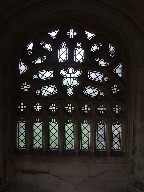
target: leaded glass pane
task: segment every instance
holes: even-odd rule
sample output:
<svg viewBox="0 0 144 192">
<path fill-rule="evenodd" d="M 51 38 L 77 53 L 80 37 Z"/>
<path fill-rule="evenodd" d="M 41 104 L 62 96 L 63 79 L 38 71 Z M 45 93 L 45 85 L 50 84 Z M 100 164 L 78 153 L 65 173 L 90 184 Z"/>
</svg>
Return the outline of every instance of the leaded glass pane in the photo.
<svg viewBox="0 0 144 192">
<path fill-rule="evenodd" d="M 99 150 L 105 150 L 106 148 L 106 142 L 105 144 L 106 140 L 106 125 L 103 121 L 99 121 L 101 122 L 97 123 L 96 136 L 96 149 Z"/>
<path fill-rule="evenodd" d="M 128 128 L 128 121 L 126 121 L 128 114 L 128 98 L 129 84 L 127 76 L 129 72 L 128 67 L 128 63 L 124 57 L 123 51 L 113 38 L 99 29 L 85 28 L 84 25 L 76 23 L 71 24 L 66 22 L 61 25 L 50 25 L 47 31 L 39 29 L 38 33 L 26 40 L 27 44 L 24 44 L 18 51 L 19 59 L 17 63 L 16 94 L 16 104 L 15 108 L 19 118 L 23 115 L 27 122 L 23 120 L 17 122 L 17 148 L 26 148 L 25 127 L 28 126 L 28 141 L 27 143 L 29 151 L 33 151 L 32 149 L 50 150 L 57 149 L 62 155 L 62 147 L 70 153 L 88 150 L 95 154 L 94 150 L 108 150 L 107 155 L 111 151 L 121 150 L 121 145 L 122 125 L 119 121 L 123 120 Z M 112 125 L 111 130 L 107 131 L 108 125 Z M 47 126 L 46 130 L 43 130 L 43 125 Z M 113 122 L 116 117 L 117 121 Z M 48 134 L 44 136 L 41 134 Z"/>
<path fill-rule="evenodd" d="M 68 120 L 65 124 L 65 148 L 66 150 L 70 150 L 74 149 L 74 128 L 75 124 L 70 120 Z"/>
<path fill-rule="evenodd" d="M 17 148 L 24 149 L 26 148 L 26 121 L 23 119 L 21 119 L 21 120 L 17 122 Z"/>
<path fill-rule="evenodd" d="M 76 62 L 80 62 L 81 64 L 84 60 L 84 49 L 82 47 L 81 43 L 77 43 L 77 46 L 74 51 L 74 61 Z"/>
<path fill-rule="evenodd" d="M 68 60 L 68 47 L 67 49 L 66 44 L 64 41 L 61 45 L 61 47 L 58 51 L 58 58 L 59 62 L 63 62 L 67 60 Z"/>
<path fill-rule="evenodd" d="M 89 149 L 90 149 L 90 123 L 86 120 L 85 119 L 83 123 L 81 123 L 81 137 L 80 148 L 82 149 L 86 149 L 84 150 Z"/>
<path fill-rule="evenodd" d="M 63 85 L 67 87 L 67 95 L 69 96 L 73 95 L 73 88 L 78 86 L 79 85 L 79 81 L 78 78 L 82 73 L 82 71 L 80 69 L 76 70 L 73 68 L 69 68 L 66 70 L 62 69 L 60 72 L 60 74 L 64 77 L 63 80 Z"/>
<path fill-rule="evenodd" d="M 58 124 L 55 119 L 52 119 L 51 123 L 50 121 L 49 124 L 49 148 L 52 149 L 58 149 Z"/>
<path fill-rule="evenodd" d="M 36 122 L 33 123 L 33 148 L 37 148 L 38 149 L 42 148 L 42 121 L 41 123 L 39 119 L 36 119 Z"/>
<path fill-rule="evenodd" d="M 122 124 L 117 121 L 118 122 L 113 123 L 112 126 L 112 148 L 111 146 L 112 150 L 121 150 L 121 138 L 122 128 Z"/>
</svg>

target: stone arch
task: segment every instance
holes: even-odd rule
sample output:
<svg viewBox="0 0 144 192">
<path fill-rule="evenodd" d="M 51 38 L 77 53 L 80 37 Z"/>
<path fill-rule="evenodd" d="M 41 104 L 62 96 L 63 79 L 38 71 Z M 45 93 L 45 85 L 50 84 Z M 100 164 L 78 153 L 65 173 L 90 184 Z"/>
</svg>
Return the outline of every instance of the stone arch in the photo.
<svg viewBox="0 0 144 192">
<path fill-rule="evenodd" d="M 1 73 L 7 75 L 1 75 L 2 81 L 5 79 L 5 82 L 3 83 L 1 91 L 4 90 L 2 93 L 3 100 L 9 101 L 9 91 L 7 91 L 9 87 L 7 83 L 7 78 L 9 77 L 12 70 L 12 65 L 10 68 L 6 66 L 10 66 L 11 61 L 15 53 L 15 49 L 13 49 L 14 46 L 18 46 L 20 41 L 24 34 L 28 34 L 26 27 L 32 32 L 36 23 L 40 23 L 40 25 L 46 25 L 46 20 L 54 19 L 58 20 L 60 16 L 64 17 L 67 15 L 71 15 L 75 14 L 78 18 L 81 17 L 85 22 L 89 22 L 93 17 L 93 21 L 96 21 L 103 28 L 108 28 L 108 32 L 112 34 L 117 34 L 116 37 L 124 46 L 128 52 L 128 57 L 132 66 L 132 69 L 136 70 L 136 66 L 140 67 L 142 66 L 144 57 L 142 51 L 138 51 L 143 49 L 144 45 L 143 43 L 143 38 L 137 27 L 130 21 L 128 17 L 121 12 L 121 13 L 116 10 L 108 5 L 91 1 L 91 4 L 88 10 L 87 7 L 89 5 L 88 1 L 84 3 L 83 8 L 80 8 L 80 4 L 83 1 L 78 1 L 78 8 L 75 8 L 77 4 L 71 2 L 70 4 L 65 2 L 66 4 L 64 8 L 59 2 L 55 1 L 51 1 L 47 3 L 46 2 L 38 4 L 34 6 L 29 7 L 12 16 L 8 22 L 6 22 L 1 32 L 2 43 L 0 46 L 1 52 L 2 54 L 1 63 L 4 67 Z M 9 123 L 4 121 L 7 118 L 2 118 L 1 124 L 5 124 L 6 131 L 5 134 L 10 136 L 10 127 Z M 137 78 L 135 72 L 131 78 L 133 82 L 132 85 L 133 87 L 137 87 L 136 80 Z M 6 143 L 9 143 L 6 148 L 10 152 L 10 139 L 9 138 Z M 8 109 L 9 103 L 6 108 L 7 116 L 9 117 Z M 133 116 L 132 116 L 131 122 L 131 126 L 133 126 Z M 5 111 L 5 105 L 1 108 Z M 37 15 L 37 11 L 41 13 L 40 15 Z M 132 94 L 134 98 L 134 93 L 132 93 Z M 101 13 L 105 12 L 105 14 Z M 111 28 L 113 32 L 111 32 Z"/>
</svg>

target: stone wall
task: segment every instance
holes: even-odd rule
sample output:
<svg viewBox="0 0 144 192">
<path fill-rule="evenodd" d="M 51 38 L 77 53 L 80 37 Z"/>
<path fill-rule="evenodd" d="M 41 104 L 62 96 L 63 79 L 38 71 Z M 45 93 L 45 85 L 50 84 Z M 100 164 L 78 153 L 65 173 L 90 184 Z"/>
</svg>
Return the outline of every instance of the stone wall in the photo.
<svg viewBox="0 0 144 192">
<path fill-rule="evenodd" d="M 112 191 L 110 192 L 140 191 L 144 191 L 144 146 L 143 142 L 144 130 L 144 117 L 143 113 L 144 109 L 144 86 L 143 88 L 144 77 L 143 73 L 144 69 L 144 56 L 143 52 L 144 48 L 144 24 L 143 1 L 125 0 L 118 1 L 112 0 L 107 1 L 101 0 L 77 0 L 72 1 L 60 0 L 34 0 L 14 0 L 12 1 L 4 0 L 0 2 L 0 47 L 2 59 L 0 64 L 1 68 L 0 73 L 0 145 L 0 191 L 6 190 L 9 185 L 9 192 L 28 192 L 33 190 L 37 192 L 55 192 L 60 191 L 75 192 L 105 192 Z M 59 16 L 64 12 L 70 12 L 77 15 L 87 17 L 93 17 L 95 21 L 101 23 L 101 28 L 107 28 L 111 34 L 117 31 L 117 39 L 122 42 L 127 51 L 130 60 L 132 72 L 132 81 L 133 95 L 132 93 L 133 105 L 131 108 L 133 112 L 130 121 L 130 138 L 132 144 L 129 148 L 129 157 L 125 158 L 112 158 L 72 157 L 58 157 L 20 156 L 14 155 L 11 151 L 11 126 L 9 122 L 10 116 L 9 111 L 9 104 L 10 98 L 9 96 L 10 82 L 11 65 L 14 53 L 14 46 L 18 45 L 21 39 L 25 34 L 29 33 L 30 28 L 27 26 L 34 26 L 40 22 L 40 26 L 46 23 L 46 19 L 50 19 L 52 14 Z"/>
</svg>

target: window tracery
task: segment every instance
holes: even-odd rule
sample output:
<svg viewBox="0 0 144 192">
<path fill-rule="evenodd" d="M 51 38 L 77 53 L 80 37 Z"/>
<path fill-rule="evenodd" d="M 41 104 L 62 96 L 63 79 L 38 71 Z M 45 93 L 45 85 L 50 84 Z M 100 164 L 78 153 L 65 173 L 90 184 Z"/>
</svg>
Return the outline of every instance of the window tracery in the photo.
<svg viewBox="0 0 144 192">
<path fill-rule="evenodd" d="M 100 151 L 108 153 L 109 151 L 116 152 L 122 152 L 123 147 L 123 127 L 129 126 L 126 119 L 127 113 L 127 95 L 124 90 L 128 90 L 126 81 L 125 66 L 122 52 L 112 40 L 110 41 L 107 35 L 102 34 L 78 27 L 77 28 L 65 26 L 54 30 L 50 30 L 43 35 L 39 33 L 39 38 L 35 37 L 30 40 L 25 47 L 25 51 L 21 50 L 21 57 L 17 66 L 17 96 L 18 104 L 16 107 L 18 110 L 17 114 L 16 145 L 18 150 L 30 148 L 33 150 L 49 150 L 53 151 L 57 150 L 60 154 L 64 151 L 84 152 L 89 151 L 93 153 Z M 28 142 L 28 138 L 32 141 L 31 146 Z M 76 147 L 79 151 L 74 151 Z"/>
</svg>

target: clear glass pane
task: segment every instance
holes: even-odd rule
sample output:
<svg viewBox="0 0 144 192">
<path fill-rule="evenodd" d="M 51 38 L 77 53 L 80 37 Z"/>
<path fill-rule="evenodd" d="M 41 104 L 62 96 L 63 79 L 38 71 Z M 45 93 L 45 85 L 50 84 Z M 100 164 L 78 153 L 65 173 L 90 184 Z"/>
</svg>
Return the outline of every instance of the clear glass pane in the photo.
<svg viewBox="0 0 144 192">
<path fill-rule="evenodd" d="M 114 45 L 110 43 L 109 46 L 109 53 L 110 57 L 114 57 L 116 52 L 116 49 Z"/>
<path fill-rule="evenodd" d="M 80 62 L 81 64 L 84 60 L 84 49 L 82 47 L 81 43 L 77 43 L 77 46 L 74 50 L 74 61 L 76 62 Z"/>
<path fill-rule="evenodd" d="M 42 121 L 41 123 L 39 119 L 36 119 L 36 122 L 33 123 L 33 148 L 42 148 Z"/>
<path fill-rule="evenodd" d="M 58 124 L 55 119 L 52 119 L 51 123 L 50 121 L 49 124 L 49 148 L 52 149 L 58 149 Z"/>
<path fill-rule="evenodd" d="M 43 70 L 39 71 L 36 75 L 33 75 L 33 79 L 47 80 L 53 78 L 53 71 L 51 70 Z"/>
<path fill-rule="evenodd" d="M 55 85 L 51 85 L 47 86 L 43 86 L 39 91 L 38 89 L 36 92 L 37 95 L 41 95 L 45 97 L 48 96 L 52 96 L 56 94 L 57 94 L 57 89 Z"/>
<path fill-rule="evenodd" d="M 28 69 L 27 65 L 23 64 L 25 63 L 21 61 L 23 60 L 20 59 L 19 64 L 19 75 L 20 75 L 26 72 Z"/>
<path fill-rule="evenodd" d="M 56 38 L 59 31 L 59 29 L 54 31 L 48 32 L 48 34 L 53 38 L 51 39 L 55 39 Z"/>
<path fill-rule="evenodd" d="M 99 97 L 103 97 L 104 96 L 104 92 L 103 92 L 97 88 L 96 87 L 88 86 L 87 88 L 86 86 L 83 92 L 84 94 L 93 98 L 97 96 Z"/>
<path fill-rule="evenodd" d="M 123 67 L 121 62 L 114 70 L 113 68 L 113 72 L 120 77 L 122 77 L 123 73 Z"/>
<path fill-rule="evenodd" d="M 23 119 L 17 122 L 17 148 L 26 148 L 26 121 L 24 121 Z"/>
<path fill-rule="evenodd" d="M 73 94 L 73 88 L 78 86 L 79 84 L 78 78 L 82 73 L 82 71 L 80 69 L 76 70 L 73 68 L 69 68 L 66 70 L 62 69 L 60 72 L 60 74 L 64 77 L 63 80 L 63 85 L 66 86 L 67 86 L 67 92 L 68 96 L 74 95 Z"/>
<path fill-rule="evenodd" d="M 64 41 L 61 45 L 61 47 L 58 51 L 58 58 L 59 62 L 63 62 L 67 60 L 68 60 L 68 47 L 67 49 L 66 44 Z"/>
<path fill-rule="evenodd" d="M 67 34 L 70 38 L 74 38 L 74 37 L 77 33 L 73 30 L 75 29 L 69 29 L 71 30 L 67 32 Z"/>
<path fill-rule="evenodd" d="M 94 44 L 91 48 L 91 52 L 94 52 L 100 50 L 100 47 L 102 47 L 102 44 L 100 43 L 96 43 L 98 44 Z"/>
<path fill-rule="evenodd" d="M 69 121 L 65 123 L 65 149 L 68 150 L 74 149 L 74 126 L 75 126 L 73 122 L 71 120 L 67 120 Z"/>
<path fill-rule="evenodd" d="M 42 41 L 41 40 L 40 45 L 42 45 L 43 48 L 49 51 L 52 51 L 52 47 L 51 44 L 48 44 Z"/>
<path fill-rule="evenodd" d="M 96 58 L 95 61 L 98 62 L 99 66 L 103 66 L 101 67 L 105 66 L 104 67 L 109 65 L 109 63 L 103 59 L 101 58 Z"/>
<path fill-rule="evenodd" d="M 36 64 L 40 64 L 44 62 L 46 60 L 46 56 L 41 56 L 43 57 L 38 57 L 38 58 L 32 61 L 32 63 Z"/>
<path fill-rule="evenodd" d="M 107 78 L 103 73 L 95 71 L 93 71 L 89 70 L 88 73 L 88 78 L 91 80 L 99 82 L 104 82 L 108 80 L 108 76 Z"/>
<path fill-rule="evenodd" d="M 85 32 L 85 33 L 87 37 L 88 40 L 90 40 L 94 37 L 96 36 L 95 33 L 90 32 L 86 31 Z"/>
<path fill-rule="evenodd" d="M 85 119 L 83 123 L 81 123 L 81 137 L 80 148 L 83 149 L 89 149 L 90 147 L 90 123 L 86 120 Z"/>
<path fill-rule="evenodd" d="M 86 114 L 90 112 L 91 108 L 86 104 L 82 107 L 82 111 Z"/>
<path fill-rule="evenodd" d="M 106 146 L 105 141 L 106 143 L 106 137 L 105 139 L 106 131 L 106 125 L 103 121 L 99 121 L 101 122 L 97 123 L 96 136 L 96 149 L 99 150 L 105 150 Z"/>
<path fill-rule="evenodd" d="M 27 51 L 28 55 L 31 55 L 32 54 L 33 46 L 33 42 L 31 41 L 27 46 Z"/>
<path fill-rule="evenodd" d="M 113 123 L 112 126 L 112 150 L 121 150 L 121 138 L 122 128 L 122 124 L 117 121 L 118 122 Z"/>
</svg>

